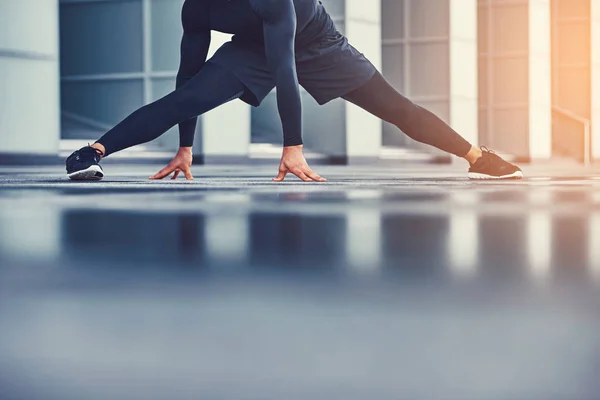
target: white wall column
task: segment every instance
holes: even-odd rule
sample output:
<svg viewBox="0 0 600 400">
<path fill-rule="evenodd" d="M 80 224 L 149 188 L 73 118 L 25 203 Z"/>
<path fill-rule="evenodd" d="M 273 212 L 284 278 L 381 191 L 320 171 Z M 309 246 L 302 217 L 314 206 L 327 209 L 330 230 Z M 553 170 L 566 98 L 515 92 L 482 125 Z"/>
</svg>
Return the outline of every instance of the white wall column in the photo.
<svg viewBox="0 0 600 400">
<path fill-rule="evenodd" d="M 547 158 L 551 156 L 552 143 L 551 84 L 551 33 L 550 0 L 479 0 L 480 62 L 480 115 L 481 119 L 480 130 L 483 143 L 501 152 L 534 159 Z"/>
<path fill-rule="evenodd" d="M 202 152 L 205 158 L 205 162 L 208 164 L 239 159 L 244 159 L 248 157 L 251 140 L 251 113 L 250 106 L 239 100 L 234 100 L 215 109 L 205 114 L 202 118 L 203 129 L 202 132 Z M 208 57 L 210 58 L 219 47 L 224 43 L 230 40 L 231 35 L 228 35 L 212 31 L 211 46 Z"/>
<path fill-rule="evenodd" d="M 58 154 L 60 135 L 59 56 L 59 35 L 58 0 L 30 0 L 26 1 L 0 1 L 0 77 L 0 153 L 24 153 L 54 155 Z"/>
<path fill-rule="evenodd" d="M 591 24 L 590 34 L 591 34 L 590 42 L 591 48 L 591 110 L 592 132 L 592 138 L 591 142 L 592 148 L 592 157 L 597 160 L 600 159 L 600 2 L 596 0 L 590 0 Z"/>
<path fill-rule="evenodd" d="M 529 33 L 529 50 L 528 54 L 529 68 L 529 95 L 528 114 L 529 120 L 528 131 L 529 142 L 528 154 L 531 159 L 549 159 L 552 154 L 552 119 L 551 66 L 551 12 L 550 0 L 529 0 L 528 11 Z"/>
<path fill-rule="evenodd" d="M 382 62 L 381 29 L 381 0 L 346 0 L 345 9 L 345 32 L 351 44 L 360 51 L 380 70 Z M 381 150 L 382 124 L 380 120 L 351 103 L 346 102 L 346 154 L 349 161 L 361 159 L 378 158 Z"/>
<path fill-rule="evenodd" d="M 478 122 L 478 61 L 477 0 L 450 0 L 449 9 L 450 22 L 449 27 L 450 83 L 449 110 L 449 124 L 462 136 L 476 147 L 479 141 Z"/>
</svg>

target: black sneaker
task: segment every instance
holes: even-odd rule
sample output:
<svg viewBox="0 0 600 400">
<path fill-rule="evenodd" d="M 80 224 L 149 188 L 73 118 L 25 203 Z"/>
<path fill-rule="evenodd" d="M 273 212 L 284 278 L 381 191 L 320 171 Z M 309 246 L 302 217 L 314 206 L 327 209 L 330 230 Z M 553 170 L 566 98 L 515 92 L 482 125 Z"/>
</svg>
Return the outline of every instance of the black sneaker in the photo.
<svg viewBox="0 0 600 400">
<path fill-rule="evenodd" d="M 485 147 L 481 147 L 483 154 L 473 165 L 472 163 L 468 173 L 469 179 L 476 180 L 492 180 L 515 179 L 523 179 L 523 174 L 520 168 L 504 160 L 492 151 Z"/>
<path fill-rule="evenodd" d="M 80 149 L 72 153 L 66 160 L 66 168 L 68 177 L 73 180 L 100 180 L 105 176 L 99 162 L 103 154 L 100 150 L 88 146 Z"/>
</svg>

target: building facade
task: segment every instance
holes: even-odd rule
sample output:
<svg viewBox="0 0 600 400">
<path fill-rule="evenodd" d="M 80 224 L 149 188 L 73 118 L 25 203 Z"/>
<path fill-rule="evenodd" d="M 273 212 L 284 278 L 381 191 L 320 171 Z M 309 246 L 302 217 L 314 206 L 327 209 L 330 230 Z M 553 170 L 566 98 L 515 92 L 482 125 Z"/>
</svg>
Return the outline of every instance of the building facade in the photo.
<svg viewBox="0 0 600 400">
<path fill-rule="evenodd" d="M 555 156 L 586 160 L 600 157 L 600 107 L 600 0 L 322 0 L 341 32 L 381 70 L 386 77 L 400 92 L 439 115 L 468 140 L 526 159 L 545 159 Z M 96 139 L 132 111 L 174 90 L 179 54 L 181 0 L 7 0 L 0 3 L 0 154 L 58 154 L 59 149 Z M 381 158 L 383 149 L 404 148 L 439 155 L 438 151 L 414 142 L 392 127 L 340 99 L 321 107 L 303 91 L 305 147 L 317 153 L 346 161 Z M 249 107 L 238 100 L 202 116 L 196 132 L 195 150 L 207 163 L 246 158 L 258 144 L 280 145 L 282 134 L 273 93 L 258 108 Z M 143 148 L 151 152 L 171 152 L 178 146 L 177 128 Z M 228 39 L 227 35 L 214 34 L 211 51 Z"/>
</svg>

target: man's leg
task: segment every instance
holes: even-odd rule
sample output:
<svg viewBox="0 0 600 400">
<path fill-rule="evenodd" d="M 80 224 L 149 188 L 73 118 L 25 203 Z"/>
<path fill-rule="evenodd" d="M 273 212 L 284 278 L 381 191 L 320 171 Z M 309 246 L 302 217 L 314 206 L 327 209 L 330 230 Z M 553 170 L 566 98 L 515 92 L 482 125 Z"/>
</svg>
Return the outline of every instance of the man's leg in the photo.
<svg viewBox="0 0 600 400">
<path fill-rule="evenodd" d="M 98 140 L 95 145 L 103 151 L 105 156 L 127 148 L 154 140 L 163 134 L 176 124 L 207 112 L 227 102 L 240 97 L 245 89 L 243 83 L 232 73 L 226 69 L 215 64 L 208 62 L 187 84 L 162 98 L 135 111 Z"/>
<path fill-rule="evenodd" d="M 434 146 L 444 151 L 466 159 L 471 163 L 475 163 L 482 154 L 481 150 L 473 146 L 439 118 L 429 111 L 417 105 L 399 93 L 377 72 L 366 84 L 344 96 L 345 100 L 350 101 L 374 115 L 396 126 L 403 132 L 416 141 Z"/>
</svg>

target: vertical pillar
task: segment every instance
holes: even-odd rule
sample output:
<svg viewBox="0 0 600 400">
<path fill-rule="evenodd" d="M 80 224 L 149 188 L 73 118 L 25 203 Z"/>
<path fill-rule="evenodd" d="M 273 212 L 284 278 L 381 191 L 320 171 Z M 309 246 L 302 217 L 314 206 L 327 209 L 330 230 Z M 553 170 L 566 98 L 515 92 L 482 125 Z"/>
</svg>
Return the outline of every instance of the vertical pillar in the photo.
<svg viewBox="0 0 600 400">
<path fill-rule="evenodd" d="M 600 159 L 600 3 L 596 0 L 590 0 L 591 26 L 590 32 L 591 56 L 591 110 L 592 132 L 592 138 L 591 142 L 592 148 L 592 155 L 593 159 Z"/>
<path fill-rule="evenodd" d="M 202 152 L 205 158 L 205 163 L 209 164 L 214 163 L 229 162 L 245 160 L 249 154 L 249 149 L 251 141 L 251 117 L 250 106 L 238 100 L 234 100 L 215 109 L 205 114 L 202 118 L 203 129 L 202 130 Z M 230 39 L 230 35 L 223 34 L 216 32 L 212 32 L 211 47 L 209 55 L 210 58 L 219 47 Z"/>
<path fill-rule="evenodd" d="M 346 0 L 345 9 L 345 31 L 349 41 L 371 61 L 377 68 L 381 70 L 382 58 L 381 27 L 381 0 Z M 351 103 L 346 103 L 346 152 L 349 162 L 353 162 L 353 160 L 378 158 L 380 154 L 382 135 L 382 124 L 380 120 Z"/>
<path fill-rule="evenodd" d="M 551 29 L 550 0 L 529 0 L 528 9 L 529 34 L 528 47 L 529 76 L 528 133 L 528 156 L 532 159 L 549 159 L 552 154 L 552 114 L 551 71 Z"/>
<path fill-rule="evenodd" d="M 0 153 L 28 153 L 54 155 L 58 153 L 60 136 L 59 105 L 59 77 L 58 0 L 33 0 L 29 1 L 0 1 Z"/>
<path fill-rule="evenodd" d="M 449 45 L 450 67 L 449 120 L 450 125 L 466 139 L 474 145 L 478 146 L 478 85 L 477 62 L 478 52 L 477 43 L 478 39 L 477 24 L 477 0 L 450 0 L 449 9 Z"/>
<path fill-rule="evenodd" d="M 479 9 L 480 17 L 480 70 L 482 95 L 479 100 L 483 116 L 482 132 L 485 136 L 485 144 L 499 151 L 527 158 L 549 158 L 551 154 L 551 51 L 550 0 L 481 0 Z"/>
</svg>

